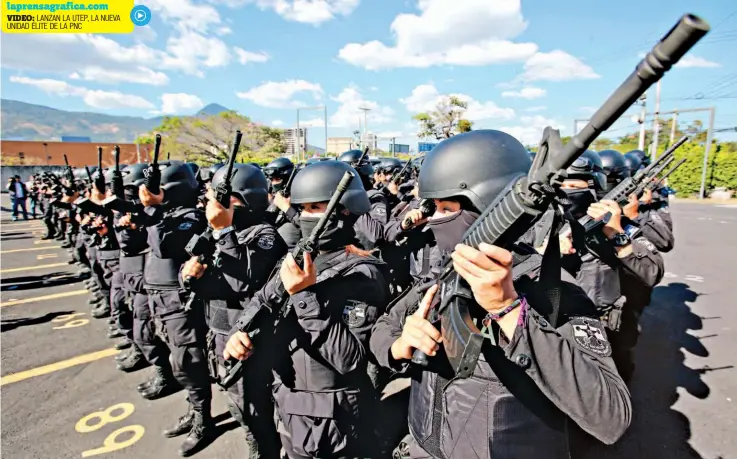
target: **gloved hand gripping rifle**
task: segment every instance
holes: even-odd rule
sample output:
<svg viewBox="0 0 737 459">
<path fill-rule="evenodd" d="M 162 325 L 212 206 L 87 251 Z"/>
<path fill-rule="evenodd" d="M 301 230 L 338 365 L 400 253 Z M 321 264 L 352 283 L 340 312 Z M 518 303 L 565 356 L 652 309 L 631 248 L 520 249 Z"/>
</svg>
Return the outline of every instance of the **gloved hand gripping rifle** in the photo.
<svg viewBox="0 0 737 459">
<path fill-rule="evenodd" d="M 309 236 L 300 240 L 291 254 L 299 268 L 303 268 L 305 252 L 314 257 L 319 248 L 319 239 L 333 214 L 337 211 L 338 204 L 354 178 L 354 175 L 346 171 L 331 198 L 324 213 Z M 245 310 L 239 321 L 239 330 L 248 334 L 251 340 L 255 339 L 260 333 L 263 326 L 261 314 L 262 308 L 258 307 Z M 231 358 L 226 362 L 230 365 L 227 375 L 219 381 L 219 385 L 227 389 L 236 381 L 242 369 L 243 361 Z M 289 297 L 285 291 L 277 316 L 283 320 L 290 312 Z M 283 290 L 281 284 L 278 290 Z"/>
<path fill-rule="evenodd" d="M 232 148 L 226 168 L 226 173 L 223 180 L 214 188 L 215 200 L 226 209 L 230 207 L 230 199 L 232 192 L 232 188 L 231 181 L 233 173 L 233 168 L 242 138 L 242 132 L 237 130 Z M 213 257 L 215 250 L 215 243 L 211 227 L 208 227 L 204 233 L 192 237 L 185 248 L 186 252 L 193 257 L 197 257 L 198 263 L 204 264 Z M 196 298 L 196 293 L 192 290 L 185 305 L 185 310 L 190 310 Z M 192 280 L 189 276 L 183 279 L 186 288 L 190 289 Z M 215 259 L 215 265 L 219 266 L 219 259 Z"/>
<path fill-rule="evenodd" d="M 485 210 L 464 235 L 462 243 L 477 248 L 481 242 L 507 248 L 526 232 L 549 207 L 554 200 L 565 176 L 565 171 L 601 133 L 610 127 L 650 86 L 656 82 L 708 32 L 709 24 L 694 15 L 684 15 L 660 42 L 649 52 L 632 73 L 593 115 L 587 125 L 563 147 L 559 132 L 548 127 L 544 132 L 540 150 L 534 160 L 528 175 L 515 178 Z M 445 352 L 457 377 L 465 378 L 470 376 L 476 367 L 484 337 L 474 323 L 470 310 L 473 305 L 473 294 L 448 261 L 440 277 L 439 305 L 431 310 L 429 321 L 440 320 Z M 428 356 L 416 349 L 412 361 L 418 365 L 428 364 Z M 551 316 L 557 323 L 557 310 Z"/>
</svg>

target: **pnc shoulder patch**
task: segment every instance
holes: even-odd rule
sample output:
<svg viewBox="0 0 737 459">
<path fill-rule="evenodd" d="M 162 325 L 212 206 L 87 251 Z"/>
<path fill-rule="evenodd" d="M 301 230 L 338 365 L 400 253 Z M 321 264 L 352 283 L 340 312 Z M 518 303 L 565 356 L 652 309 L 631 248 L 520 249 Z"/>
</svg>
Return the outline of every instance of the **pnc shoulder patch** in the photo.
<svg viewBox="0 0 737 459">
<path fill-rule="evenodd" d="M 600 356 L 611 356 L 611 346 L 607 339 L 603 324 L 598 320 L 591 317 L 573 317 L 570 322 L 573 328 L 575 342 L 582 348 Z"/>
<path fill-rule="evenodd" d="M 182 231 L 186 231 L 190 229 L 193 225 L 193 223 L 189 221 L 187 221 L 180 223 L 178 226 L 178 230 Z"/>
<path fill-rule="evenodd" d="M 351 328 L 359 327 L 365 324 L 367 319 L 366 316 L 366 305 L 349 299 L 343 310 L 343 322 Z"/>
<path fill-rule="evenodd" d="M 257 242 L 258 247 L 259 247 L 264 250 L 269 250 L 273 248 L 275 239 L 273 235 L 269 234 L 265 234 L 260 236 Z"/>
</svg>

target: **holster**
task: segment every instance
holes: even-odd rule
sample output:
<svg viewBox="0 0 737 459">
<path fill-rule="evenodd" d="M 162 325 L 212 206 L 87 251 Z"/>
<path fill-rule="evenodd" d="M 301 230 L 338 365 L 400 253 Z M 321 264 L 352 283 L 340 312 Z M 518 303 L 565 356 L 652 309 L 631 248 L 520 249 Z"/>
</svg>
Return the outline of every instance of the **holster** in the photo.
<svg viewBox="0 0 737 459">
<path fill-rule="evenodd" d="M 627 300 L 625 296 L 620 296 L 612 305 L 611 309 L 607 312 L 603 318 L 603 321 L 607 328 L 612 331 L 618 331 L 621 325 L 622 312 Z"/>
<path fill-rule="evenodd" d="M 216 352 L 215 333 L 211 328 L 207 333 L 206 338 L 206 345 L 208 368 L 210 376 L 213 382 L 220 384 L 219 366 Z"/>
</svg>

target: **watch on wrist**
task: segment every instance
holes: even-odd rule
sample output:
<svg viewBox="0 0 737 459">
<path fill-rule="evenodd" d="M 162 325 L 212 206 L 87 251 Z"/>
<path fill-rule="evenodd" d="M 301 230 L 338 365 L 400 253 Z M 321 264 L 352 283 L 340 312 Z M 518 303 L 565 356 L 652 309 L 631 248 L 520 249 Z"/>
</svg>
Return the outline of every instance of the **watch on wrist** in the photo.
<svg viewBox="0 0 737 459">
<path fill-rule="evenodd" d="M 623 232 L 624 233 L 619 233 L 615 234 L 613 238 L 611 240 L 614 246 L 617 247 L 624 247 L 632 243 L 629 235 L 628 234 Z"/>
<path fill-rule="evenodd" d="M 219 230 L 213 230 L 212 234 L 215 240 L 219 240 L 227 234 L 233 231 L 234 231 L 234 227 L 235 226 L 231 225 Z"/>
</svg>

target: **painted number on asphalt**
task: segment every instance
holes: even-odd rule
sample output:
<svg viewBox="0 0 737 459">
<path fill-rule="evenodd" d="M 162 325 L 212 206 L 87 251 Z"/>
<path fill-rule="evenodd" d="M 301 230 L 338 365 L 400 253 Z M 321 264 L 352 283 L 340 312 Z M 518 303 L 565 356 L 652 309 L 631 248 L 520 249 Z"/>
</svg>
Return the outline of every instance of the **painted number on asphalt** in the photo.
<svg viewBox="0 0 737 459">
<path fill-rule="evenodd" d="M 121 403 L 109 407 L 104 410 L 91 413 L 79 420 L 75 426 L 75 430 L 80 433 L 87 433 L 96 431 L 111 423 L 122 421 L 133 413 L 135 409 L 134 405 L 129 403 Z M 145 432 L 145 428 L 140 425 L 130 425 L 119 428 L 108 435 L 103 441 L 103 446 L 82 452 L 82 457 L 90 457 L 119 450 L 125 448 L 134 444 L 142 438 Z M 118 441 L 120 436 L 128 437 L 126 440 Z"/>
<path fill-rule="evenodd" d="M 698 283 L 704 282 L 704 278 L 701 276 L 688 274 L 684 276 L 683 276 L 685 280 L 695 282 L 700 282 Z M 671 279 L 680 277 L 677 274 L 669 272 L 665 272 L 664 274 L 664 278 L 669 278 Z"/>
<path fill-rule="evenodd" d="M 55 323 L 67 322 L 64 325 L 52 327 L 54 330 L 58 330 L 79 327 L 88 324 L 90 321 L 87 319 L 76 319 L 74 318 L 86 315 L 86 313 L 73 313 L 69 314 L 61 315 L 51 320 Z"/>
</svg>

